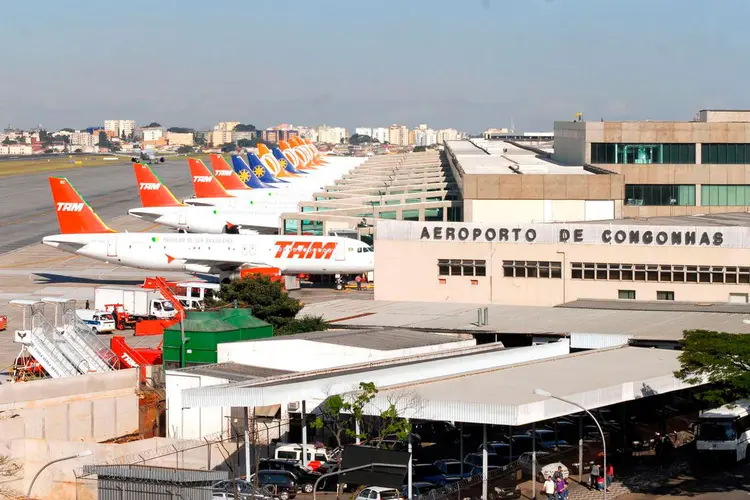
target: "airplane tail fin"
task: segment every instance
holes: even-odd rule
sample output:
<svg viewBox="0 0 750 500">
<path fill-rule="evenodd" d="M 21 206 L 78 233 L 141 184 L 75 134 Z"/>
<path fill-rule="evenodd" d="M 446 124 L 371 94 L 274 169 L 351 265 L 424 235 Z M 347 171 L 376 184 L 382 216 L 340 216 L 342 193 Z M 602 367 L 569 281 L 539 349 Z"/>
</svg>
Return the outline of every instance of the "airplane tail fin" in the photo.
<svg viewBox="0 0 750 500">
<path fill-rule="evenodd" d="M 238 176 L 222 155 L 218 154 L 211 154 L 210 158 L 215 177 L 217 178 L 225 190 L 248 190 L 250 189 Z"/>
<path fill-rule="evenodd" d="M 134 163 L 133 165 L 143 208 L 158 207 L 183 206 L 175 197 L 148 165 L 138 163 Z"/>
<path fill-rule="evenodd" d="M 282 147 L 282 151 L 284 151 L 283 146 L 286 146 L 291 153 L 295 155 L 298 159 L 300 164 L 297 168 L 303 170 L 315 170 L 315 168 L 310 165 L 309 158 L 307 158 L 305 153 L 298 147 L 295 138 L 290 138 L 289 143 L 284 142 Z M 281 141 L 279 145 L 282 145 Z"/>
<path fill-rule="evenodd" d="M 68 234 L 111 233 L 117 232 L 107 226 L 80 195 L 67 178 L 57 177 L 50 177 L 49 180 L 54 204 L 57 215 L 61 233 Z"/>
<path fill-rule="evenodd" d="M 269 187 L 262 183 L 253 171 L 243 159 L 238 155 L 233 155 L 232 158 L 233 169 L 242 181 L 249 187 L 255 189 L 261 189 Z"/>
<path fill-rule="evenodd" d="M 266 145 L 262 143 L 257 143 L 258 151 L 258 156 L 266 168 L 274 177 L 279 182 L 286 183 L 289 181 L 282 179 L 285 177 L 293 177 L 293 175 L 284 168 L 282 166 Z"/>
<path fill-rule="evenodd" d="M 302 176 L 307 173 L 300 171 L 295 168 L 295 165 L 298 164 L 298 160 L 295 156 L 290 154 L 289 156 L 285 155 L 280 148 L 276 147 L 272 150 L 273 155 L 279 163 L 282 169 L 285 169 L 286 171 L 294 176 Z"/>
<path fill-rule="evenodd" d="M 190 168 L 191 176 L 195 192 L 196 198 L 223 198 L 232 197 L 225 189 L 209 169 L 205 165 L 201 160 L 191 158 L 188 160 Z"/>
</svg>

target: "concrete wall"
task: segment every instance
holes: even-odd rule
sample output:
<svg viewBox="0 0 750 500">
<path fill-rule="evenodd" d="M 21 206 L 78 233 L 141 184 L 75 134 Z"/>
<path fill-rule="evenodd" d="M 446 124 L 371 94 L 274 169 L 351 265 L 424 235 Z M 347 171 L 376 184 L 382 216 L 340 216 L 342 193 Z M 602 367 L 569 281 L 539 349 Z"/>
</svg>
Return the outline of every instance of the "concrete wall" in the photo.
<svg viewBox="0 0 750 500">
<path fill-rule="evenodd" d="M 227 379 L 185 373 L 166 370 L 167 437 L 178 439 L 197 439 L 222 433 L 227 436 L 230 429 L 231 408 L 225 407 L 197 408 L 183 408 L 182 399 L 182 390 L 192 388 L 223 384 L 228 383 Z"/>
<path fill-rule="evenodd" d="M 379 283 L 375 290 L 375 300 L 481 303 L 550 306 L 582 298 L 618 299 L 618 290 L 636 290 L 636 300 L 656 300 L 657 291 L 674 291 L 676 301 L 705 301 L 728 302 L 731 294 L 748 294 L 748 284 L 685 283 L 571 279 L 571 262 L 580 262 L 647 264 L 747 266 L 747 249 L 721 248 L 627 246 L 505 243 L 410 241 L 378 240 L 375 257 Z M 503 260 L 564 262 L 564 278 L 523 278 L 503 277 Z M 438 259 L 483 259 L 487 261 L 487 277 L 438 276 Z M 409 280 L 420 285 L 416 287 L 403 287 L 404 276 L 408 276 Z"/>
<path fill-rule="evenodd" d="M 370 349 L 303 340 L 289 339 L 287 340 L 267 340 L 260 342 L 249 341 L 218 345 L 218 362 L 232 361 L 238 363 L 275 369 L 295 371 L 305 371 L 330 368 L 407 356 L 432 353 L 467 347 L 475 345 L 475 339 L 406 349 L 386 350 Z"/>
<path fill-rule="evenodd" d="M 555 121 L 554 124 L 554 150 L 553 159 L 565 163 L 576 165 L 581 165 L 587 162 L 587 154 L 585 150 L 586 122 Z"/>
<path fill-rule="evenodd" d="M 96 482 L 93 478 L 76 480 L 75 470 L 85 465 L 100 464 L 114 460 L 121 460 L 117 463 L 138 463 L 154 466 L 199 469 L 226 469 L 223 456 L 236 454 L 237 444 L 227 442 L 224 447 L 217 444 L 208 445 L 195 442 L 183 442 L 159 437 L 121 444 L 106 444 L 30 439 L 20 439 L 0 442 L 0 455 L 8 455 L 24 467 L 16 477 L 4 482 L 5 486 L 21 491 L 25 494 L 34 475 L 47 463 L 52 460 L 77 454 L 85 450 L 90 450 L 94 453 L 90 456 L 61 462 L 46 469 L 35 482 L 31 497 L 60 500 L 93 500 L 97 499 Z"/>
<path fill-rule="evenodd" d="M 463 200 L 496 200 L 500 199 L 517 200 L 621 200 L 623 196 L 622 178 L 617 175 L 550 174 L 540 175 L 488 174 L 464 174 Z"/>
<path fill-rule="evenodd" d="M 750 122 L 750 111 L 746 110 L 701 110 L 699 113 L 698 120 L 704 122 Z"/>
<path fill-rule="evenodd" d="M 616 202 L 612 200 L 465 200 L 464 222 L 481 223 L 521 223 L 605 220 L 615 218 L 615 208 Z"/>
<path fill-rule="evenodd" d="M 0 435 L 5 440 L 29 438 L 94 442 L 108 440 L 135 432 L 139 429 L 139 412 L 137 395 L 138 375 L 135 368 L 105 373 L 4 385 L 0 386 L 0 410 L 5 412 L 6 418 L 14 414 L 18 417 L 0 420 Z"/>
</svg>

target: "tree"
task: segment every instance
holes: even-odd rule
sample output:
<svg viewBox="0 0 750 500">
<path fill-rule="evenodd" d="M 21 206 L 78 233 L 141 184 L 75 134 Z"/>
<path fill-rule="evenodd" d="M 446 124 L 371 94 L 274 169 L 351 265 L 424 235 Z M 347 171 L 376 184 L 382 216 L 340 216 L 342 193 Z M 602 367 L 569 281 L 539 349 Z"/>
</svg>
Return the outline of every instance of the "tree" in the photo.
<svg viewBox="0 0 750 500">
<path fill-rule="evenodd" d="M 415 146 L 413 150 L 413 152 L 422 152 L 426 151 L 426 146 Z"/>
<path fill-rule="evenodd" d="M 80 148 L 76 148 L 74 151 L 74 153 L 81 153 L 82 151 L 82 149 Z"/>
<path fill-rule="evenodd" d="M 194 133 L 195 131 L 194 129 L 185 127 L 171 127 L 167 129 L 167 132 L 180 133 Z"/>
<path fill-rule="evenodd" d="M 687 330 L 681 340 L 682 350 L 679 357 L 681 368 L 674 374 L 677 378 L 691 384 L 708 382 L 710 385 L 699 396 L 712 404 L 721 405 L 750 395 L 750 336 L 745 335 L 703 330 Z"/>
<path fill-rule="evenodd" d="M 280 282 L 273 281 L 267 276 L 258 275 L 247 277 L 222 284 L 217 297 L 210 293 L 205 303 L 208 307 L 223 306 L 237 302 L 239 307 L 251 307 L 254 316 L 271 324 L 274 328 L 274 335 L 281 335 L 326 330 L 329 325 L 320 317 L 306 316 L 295 318 L 304 306 L 300 301 L 288 295 Z"/>
<path fill-rule="evenodd" d="M 235 151 L 237 146 L 233 143 L 226 143 L 221 146 L 221 151 L 224 153 L 228 153 L 234 151 Z"/>
<path fill-rule="evenodd" d="M 179 154 L 189 154 L 194 152 L 194 148 L 190 146 L 182 145 L 184 146 L 177 147 L 179 148 L 175 151 Z"/>
<path fill-rule="evenodd" d="M 242 132 L 251 132 L 256 130 L 255 126 L 251 124 L 238 124 L 233 130 L 233 131 Z"/>
<path fill-rule="evenodd" d="M 109 147 L 110 144 L 106 132 L 102 131 L 101 130 L 98 134 L 98 143 L 100 147 Z"/>
<path fill-rule="evenodd" d="M 121 134 L 121 139 L 122 141 L 126 141 L 127 139 L 127 137 L 124 129 Z"/>
<path fill-rule="evenodd" d="M 161 127 L 161 125 L 157 122 L 152 122 L 146 127 L 148 128 L 157 127 Z"/>
<path fill-rule="evenodd" d="M 349 139 L 349 143 L 352 144 L 356 145 L 361 144 L 368 144 L 372 142 L 372 138 L 368 135 L 353 134 Z"/>
<path fill-rule="evenodd" d="M 60 128 L 60 132 L 64 132 L 73 133 L 75 130 L 71 128 L 62 128 L 61 130 Z"/>
<path fill-rule="evenodd" d="M 237 142 L 237 146 L 242 148 L 255 147 L 257 143 L 249 139 L 239 139 Z"/>
<path fill-rule="evenodd" d="M 196 145 L 201 146 L 205 145 L 206 143 L 206 139 L 204 133 L 196 133 L 194 136 L 194 141 Z"/>
<path fill-rule="evenodd" d="M 1 143 L 5 145 L 16 144 L 16 141 L 10 139 L 10 137 L 5 137 L 5 139 Z"/>
</svg>

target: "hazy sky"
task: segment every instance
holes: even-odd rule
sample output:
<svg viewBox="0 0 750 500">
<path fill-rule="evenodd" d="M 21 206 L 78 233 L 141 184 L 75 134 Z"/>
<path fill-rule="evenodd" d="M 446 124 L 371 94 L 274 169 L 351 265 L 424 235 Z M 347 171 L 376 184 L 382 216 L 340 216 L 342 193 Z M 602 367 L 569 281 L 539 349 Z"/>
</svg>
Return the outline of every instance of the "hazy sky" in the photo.
<svg viewBox="0 0 750 500">
<path fill-rule="evenodd" d="M 700 108 L 750 108 L 748 48 L 750 44 L 750 2 L 746 0 L 286 0 L 123 0 L 37 0 L 4 2 L 0 16 L 0 31 L 4 45 L 0 66 L 0 126 L 30 127 L 40 123 L 50 128 L 95 126 L 108 118 L 134 119 L 139 123 L 156 121 L 168 126 L 208 127 L 218 121 L 233 120 L 265 127 L 279 123 L 355 126 L 427 123 L 434 128 L 455 127 L 469 132 L 509 125 L 512 117 L 517 130 L 550 130 L 555 119 L 570 119 L 580 110 L 586 119 L 690 119 Z"/>
</svg>

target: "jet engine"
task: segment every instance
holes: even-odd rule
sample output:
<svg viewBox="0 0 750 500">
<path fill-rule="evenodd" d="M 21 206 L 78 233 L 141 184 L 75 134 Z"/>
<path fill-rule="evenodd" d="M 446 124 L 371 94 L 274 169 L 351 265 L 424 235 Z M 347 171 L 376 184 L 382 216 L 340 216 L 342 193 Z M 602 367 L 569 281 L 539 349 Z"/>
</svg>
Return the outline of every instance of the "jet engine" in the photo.
<svg viewBox="0 0 750 500">
<path fill-rule="evenodd" d="M 165 157 L 160 157 L 159 159 L 159 163 L 164 163 L 165 161 Z"/>
</svg>

